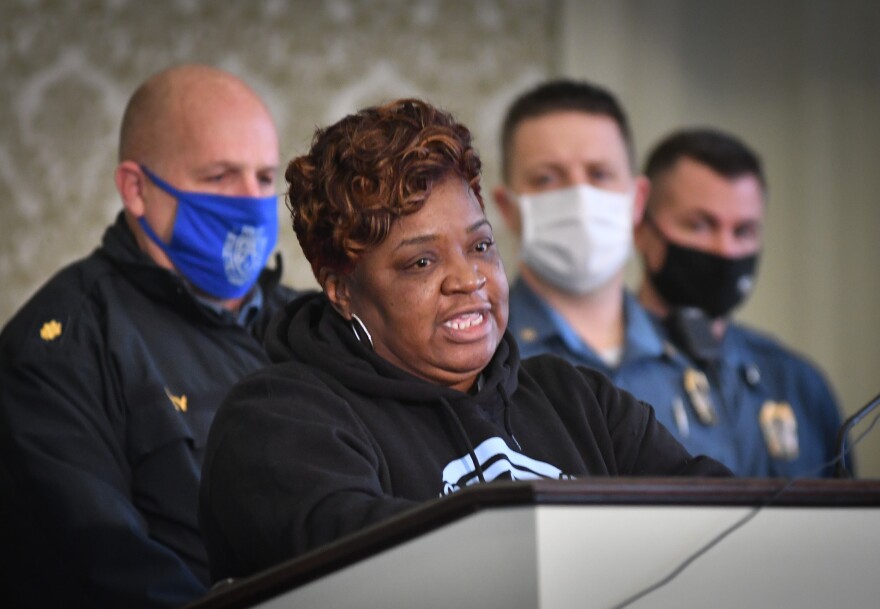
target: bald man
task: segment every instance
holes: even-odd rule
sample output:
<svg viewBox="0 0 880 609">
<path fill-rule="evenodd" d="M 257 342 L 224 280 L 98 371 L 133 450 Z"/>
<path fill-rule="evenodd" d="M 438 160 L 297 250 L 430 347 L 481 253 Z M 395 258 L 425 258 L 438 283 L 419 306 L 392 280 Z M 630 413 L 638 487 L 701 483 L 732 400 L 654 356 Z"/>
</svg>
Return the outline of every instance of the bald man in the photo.
<svg viewBox="0 0 880 609">
<path fill-rule="evenodd" d="M 213 416 L 227 390 L 240 378 L 268 362 L 261 345 L 268 318 L 295 294 L 279 285 L 280 257 L 272 270 L 264 268 L 277 239 L 277 199 L 278 139 L 270 113 L 255 93 L 237 77 L 207 66 L 183 65 L 155 75 L 134 92 L 123 117 L 115 182 L 124 207 L 95 252 L 55 274 L 17 313 L 0 334 L 0 536 L 5 586 L 0 595 L 15 606 L 173 607 L 203 595 L 208 583 L 207 560 L 196 523 L 197 492 L 204 446 Z"/>
</svg>

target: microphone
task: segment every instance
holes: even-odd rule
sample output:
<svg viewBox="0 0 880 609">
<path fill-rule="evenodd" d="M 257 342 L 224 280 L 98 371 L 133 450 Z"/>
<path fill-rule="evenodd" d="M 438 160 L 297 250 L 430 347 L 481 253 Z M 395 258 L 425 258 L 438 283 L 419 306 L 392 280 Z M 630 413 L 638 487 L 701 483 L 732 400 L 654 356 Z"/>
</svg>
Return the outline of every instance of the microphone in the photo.
<svg viewBox="0 0 880 609">
<path fill-rule="evenodd" d="M 672 310 L 664 321 L 672 342 L 700 365 L 712 365 L 721 357 L 720 342 L 712 333 L 712 320 L 700 309 L 693 307 L 679 307 Z"/>
<path fill-rule="evenodd" d="M 849 430 L 853 427 L 880 404 L 880 393 L 873 399 L 851 416 L 845 420 L 837 432 L 835 453 L 837 456 L 837 466 L 835 472 L 835 478 L 848 478 L 852 477 L 851 473 L 847 470 L 845 463 L 845 455 L 848 450 L 846 447 L 846 440 Z"/>
</svg>

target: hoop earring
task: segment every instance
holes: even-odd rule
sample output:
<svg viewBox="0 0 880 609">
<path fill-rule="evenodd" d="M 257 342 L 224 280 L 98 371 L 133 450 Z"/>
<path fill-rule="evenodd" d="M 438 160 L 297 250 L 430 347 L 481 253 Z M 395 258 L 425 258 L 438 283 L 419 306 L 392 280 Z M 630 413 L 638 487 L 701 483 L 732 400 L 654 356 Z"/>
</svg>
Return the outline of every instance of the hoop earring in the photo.
<svg viewBox="0 0 880 609">
<path fill-rule="evenodd" d="M 373 343 L 372 338 L 364 323 L 356 314 L 352 313 L 352 318 L 350 322 L 351 327 L 357 339 L 362 343 L 368 342 L 371 351 L 373 348 Z"/>
</svg>

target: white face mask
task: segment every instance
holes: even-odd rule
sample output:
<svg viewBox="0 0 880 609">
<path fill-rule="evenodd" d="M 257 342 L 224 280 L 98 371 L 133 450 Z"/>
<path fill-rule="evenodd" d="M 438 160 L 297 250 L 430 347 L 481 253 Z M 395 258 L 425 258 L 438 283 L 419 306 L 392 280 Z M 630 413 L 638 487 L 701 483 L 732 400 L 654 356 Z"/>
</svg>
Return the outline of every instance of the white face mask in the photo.
<svg viewBox="0 0 880 609">
<path fill-rule="evenodd" d="M 619 193 L 600 189 L 587 185 L 579 185 L 574 187 L 527 195 L 513 195 L 519 204 L 522 220 L 522 238 L 520 256 L 524 263 L 544 280 L 558 289 L 571 293 L 583 294 L 592 292 L 603 286 L 622 269 L 629 255 L 632 242 L 632 223 L 633 193 Z"/>
</svg>

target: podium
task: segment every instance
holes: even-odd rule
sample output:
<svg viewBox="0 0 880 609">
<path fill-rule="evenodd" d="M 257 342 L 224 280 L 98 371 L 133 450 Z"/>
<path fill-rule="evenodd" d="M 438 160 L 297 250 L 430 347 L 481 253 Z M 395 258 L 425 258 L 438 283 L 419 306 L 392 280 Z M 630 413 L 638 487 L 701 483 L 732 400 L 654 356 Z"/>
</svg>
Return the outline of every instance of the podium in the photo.
<svg viewBox="0 0 880 609">
<path fill-rule="evenodd" d="M 254 576 L 219 586 L 212 594 L 189 607 L 193 609 L 282 608 L 385 609 L 403 607 L 555 608 L 613 608 L 650 587 L 690 561 L 671 581 L 625 606 L 636 608 L 781 608 L 880 607 L 880 481 L 737 479 L 598 478 L 575 481 L 499 482 L 474 486 L 429 503 Z"/>
</svg>

